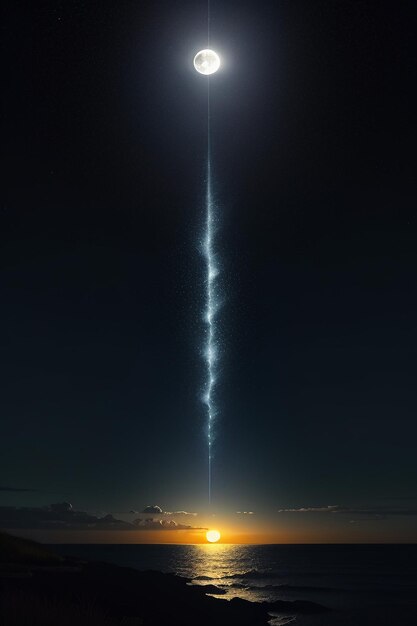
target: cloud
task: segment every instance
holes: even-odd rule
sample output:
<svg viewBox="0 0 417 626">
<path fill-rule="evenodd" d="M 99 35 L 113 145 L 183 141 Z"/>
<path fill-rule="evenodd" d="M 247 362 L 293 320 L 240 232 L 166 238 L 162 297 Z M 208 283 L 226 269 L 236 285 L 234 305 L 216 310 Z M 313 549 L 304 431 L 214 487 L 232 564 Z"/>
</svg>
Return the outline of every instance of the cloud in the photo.
<svg viewBox="0 0 417 626">
<path fill-rule="evenodd" d="M 158 506 L 156 505 L 152 505 L 154 506 L 147 506 L 142 512 L 142 513 L 147 514 L 153 514 L 162 515 L 163 513 L 162 509 Z"/>
<path fill-rule="evenodd" d="M 194 527 L 177 523 L 173 520 L 143 519 L 136 520 L 132 523 L 115 518 L 112 514 L 100 515 L 92 515 L 86 512 L 75 510 L 69 502 L 60 502 L 43 507 L 0 507 L 0 528 L 11 529 L 49 529 L 80 530 L 182 530 L 192 529 Z"/>
<path fill-rule="evenodd" d="M 252 511 L 237 511 L 236 514 L 241 515 L 253 515 L 256 514 Z"/>
<path fill-rule="evenodd" d="M 164 515 L 171 516 L 186 516 L 196 517 L 197 515 L 198 514 L 194 512 L 180 511 L 176 511 L 172 512 L 164 512 Z"/>
<path fill-rule="evenodd" d="M 188 512 L 183 510 L 179 511 L 167 512 L 169 511 L 163 511 L 162 508 L 157 505 L 147 506 L 142 512 L 142 514 L 150 515 L 173 516 L 190 516 L 194 517 L 197 516 L 197 513 Z"/>
<path fill-rule="evenodd" d="M 306 513 L 315 512 L 313 513 L 320 512 L 334 512 L 339 509 L 338 505 L 327 505 L 329 506 L 313 507 L 304 507 L 300 508 L 282 509 L 278 510 L 278 513 Z"/>
<path fill-rule="evenodd" d="M 356 516 L 362 517 L 362 519 L 366 517 L 370 520 L 384 519 L 393 516 L 417 516 L 417 509 L 409 508 L 377 507 L 362 508 L 346 507 L 338 505 L 326 505 L 328 506 L 307 507 L 284 509 L 278 510 L 278 513 L 320 513 Z"/>
<path fill-rule="evenodd" d="M 144 530 L 189 530 L 193 529 L 206 530 L 206 528 L 198 528 L 188 525 L 178 523 L 173 520 L 169 520 L 148 518 L 145 519 L 139 518 L 133 521 L 133 525 L 137 528 Z"/>
</svg>

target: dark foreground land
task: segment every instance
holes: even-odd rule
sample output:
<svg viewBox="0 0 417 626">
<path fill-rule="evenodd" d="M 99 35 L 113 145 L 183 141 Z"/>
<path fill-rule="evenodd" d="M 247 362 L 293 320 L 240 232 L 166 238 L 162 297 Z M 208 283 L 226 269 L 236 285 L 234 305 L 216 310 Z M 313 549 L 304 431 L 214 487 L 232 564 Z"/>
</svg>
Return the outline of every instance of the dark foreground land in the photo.
<svg viewBox="0 0 417 626">
<path fill-rule="evenodd" d="M 295 602 L 253 603 L 237 598 L 227 601 L 212 597 L 208 593 L 220 595 L 224 592 L 213 585 L 203 586 L 189 586 L 188 580 L 174 575 L 151 571 L 143 572 L 102 563 L 86 563 L 65 559 L 50 553 L 38 544 L 0 533 L 0 626 L 85 626 L 184 625 L 202 626 L 215 624 L 227 626 L 264 625 L 271 619 L 269 612 L 288 614 L 319 614 L 327 610 L 314 602 Z"/>
<path fill-rule="evenodd" d="M 202 586 L 190 585 L 188 579 L 153 571 L 143 572 L 110 564 L 62 557 L 50 551 L 42 545 L 0 533 L 0 626 L 209 626 L 264 626 L 271 620 L 271 616 L 279 616 L 275 624 L 295 623 L 300 626 L 414 626 L 417 622 L 417 607 L 415 594 L 411 594 L 406 604 L 391 602 L 389 597 L 367 606 L 344 608 L 330 610 L 314 602 L 302 601 L 250 602 L 237 598 L 226 601 L 220 597 L 226 592 L 212 584 Z"/>
</svg>

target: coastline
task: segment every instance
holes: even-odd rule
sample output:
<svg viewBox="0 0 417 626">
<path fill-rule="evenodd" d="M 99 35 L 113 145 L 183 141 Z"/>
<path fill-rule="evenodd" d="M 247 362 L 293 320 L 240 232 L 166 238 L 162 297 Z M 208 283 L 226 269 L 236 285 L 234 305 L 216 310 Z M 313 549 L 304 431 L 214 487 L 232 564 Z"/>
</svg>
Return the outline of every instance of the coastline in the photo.
<svg viewBox="0 0 417 626">
<path fill-rule="evenodd" d="M 414 625 L 417 612 L 412 564 L 415 551 L 361 550 L 362 558 L 349 560 L 346 549 L 335 555 L 332 551 L 320 552 L 322 559 L 318 560 L 317 552 L 287 550 L 286 556 L 269 550 L 270 560 L 263 553 L 261 560 L 249 551 L 247 561 L 219 560 L 215 566 L 203 558 L 197 570 L 194 551 L 178 549 L 171 552 L 158 546 L 137 549 L 133 557 L 126 547 L 114 546 L 111 550 L 83 549 L 79 546 L 67 551 L 0 533 L 0 625 L 12 626 L 143 626 L 205 626 L 212 623 L 227 626 L 259 626 L 263 625 L 280 626 L 294 622 L 299 626 L 392 626 L 398 622 L 406 626 Z M 384 576 L 384 571 L 391 573 L 383 586 L 383 593 L 377 590 L 378 576 Z M 298 569 L 299 575 L 290 576 L 283 566 L 284 562 Z M 349 584 L 345 576 L 353 564 L 355 568 Z M 257 559 L 264 569 L 250 569 Z M 361 568 L 365 563 L 369 567 L 366 574 Z M 397 556 L 390 562 L 389 554 Z"/>
<path fill-rule="evenodd" d="M 327 610 L 316 603 L 305 601 L 252 602 L 239 598 L 228 600 L 221 599 L 224 591 L 212 584 L 204 585 L 191 585 L 191 579 L 157 571 L 142 571 L 98 561 L 83 561 L 73 558 L 60 557 L 38 544 L 2 534 L 0 545 L 0 618 L 6 624 L 29 623 L 34 626 L 77 624 L 79 626 L 99 624 L 109 626 L 146 625 L 155 626 L 170 625 L 201 626 L 216 624 L 235 626 L 264 626 L 271 620 L 270 612 L 284 614 L 316 614 Z"/>
<path fill-rule="evenodd" d="M 39 624 L 46 624 L 48 610 L 53 609 L 55 614 L 62 607 L 63 616 L 69 611 L 78 613 L 81 619 L 83 611 L 93 608 L 101 617 L 105 616 L 110 624 L 145 624 L 160 626 L 164 624 L 207 625 L 216 624 L 265 626 L 271 618 L 270 612 L 279 613 L 318 613 L 327 609 L 311 602 L 297 601 L 292 602 L 256 603 L 237 598 L 226 601 L 208 594 L 222 595 L 223 591 L 214 585 L 190 585 L 188 579 L 155 571 L 142 572 L 106 563 L 69 563 L 64 561 L 61 566 L 29 566 L 19 572 L 15 568 L 8 571 L 3 568 L 1 580 L 2 611 L 16 612 L 16 607 L 21 606 L 22 618 L 26 607 L 43 606 L 47 614 L 39 615 Z"/>
</svg>

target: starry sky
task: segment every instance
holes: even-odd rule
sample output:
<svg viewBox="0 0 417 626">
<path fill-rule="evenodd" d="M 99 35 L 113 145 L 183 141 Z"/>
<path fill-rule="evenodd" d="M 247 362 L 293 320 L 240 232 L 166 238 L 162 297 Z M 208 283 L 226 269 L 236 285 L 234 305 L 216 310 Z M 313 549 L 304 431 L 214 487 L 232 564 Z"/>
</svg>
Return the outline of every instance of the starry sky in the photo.
<svg viewBox="0 0 417 626">
<path fill-rule="evenodd" d="M 198 529 L 216 522 L 244 540 L 318 540 L 415 541 L 417 508 L 416 395 L 417 356 L 416 79 L 416 49 L 411 2 L 303 0 L 212 2 L 211 45 L 222 57 L 223 69 L 211 79 L 212 168 L 219 223 L 216 246 L 221 262 L 223 305 L 218 317 L 221 355 L 211 509 L 207 501 L 207 448 L 203 391 L 204 262 L 199 250 L 204 217 L 206 138 L 206 80 L 192 69 L 194 52 L 206 46 L 206 2 L 72 1 L 39 2 L 25 11 L 14 2 L 7 8 L 4 31 L 7 68 L 3 98 L 3 179 L 0 218 L 0 403 L 2 452 L 0 456 L 0 526 L 10 527 L 12 506 L 45 511 L 35 522 L 23 512 L 15 526 L 44 528 L 48 519 L 74 526 L 74 511 L 83 512 L 123 533 L 123 525 L 141 518 L 135 537 L 157 537 L 151 524 L 162 519 L 164 536 L 180 535 L 165 525 L 170 520 Z M 145 522 L 155 533 L 140 532 Z"/>
</svg>

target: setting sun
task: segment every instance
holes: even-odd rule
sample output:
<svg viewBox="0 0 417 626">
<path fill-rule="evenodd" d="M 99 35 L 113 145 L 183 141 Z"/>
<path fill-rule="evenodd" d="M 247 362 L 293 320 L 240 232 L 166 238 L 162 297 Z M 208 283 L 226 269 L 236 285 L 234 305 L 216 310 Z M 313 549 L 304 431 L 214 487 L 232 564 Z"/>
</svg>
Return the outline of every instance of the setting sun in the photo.
<svg viewBox="0 0 417 626">
<path fill-rule="evenodd" d="M 221 536 L 221 535 L 219 531 L 215 530 L 208 530 L 206 534 L 206 538 L 208 542 L 213 543 L 218 542 Z"/>
</svg>

